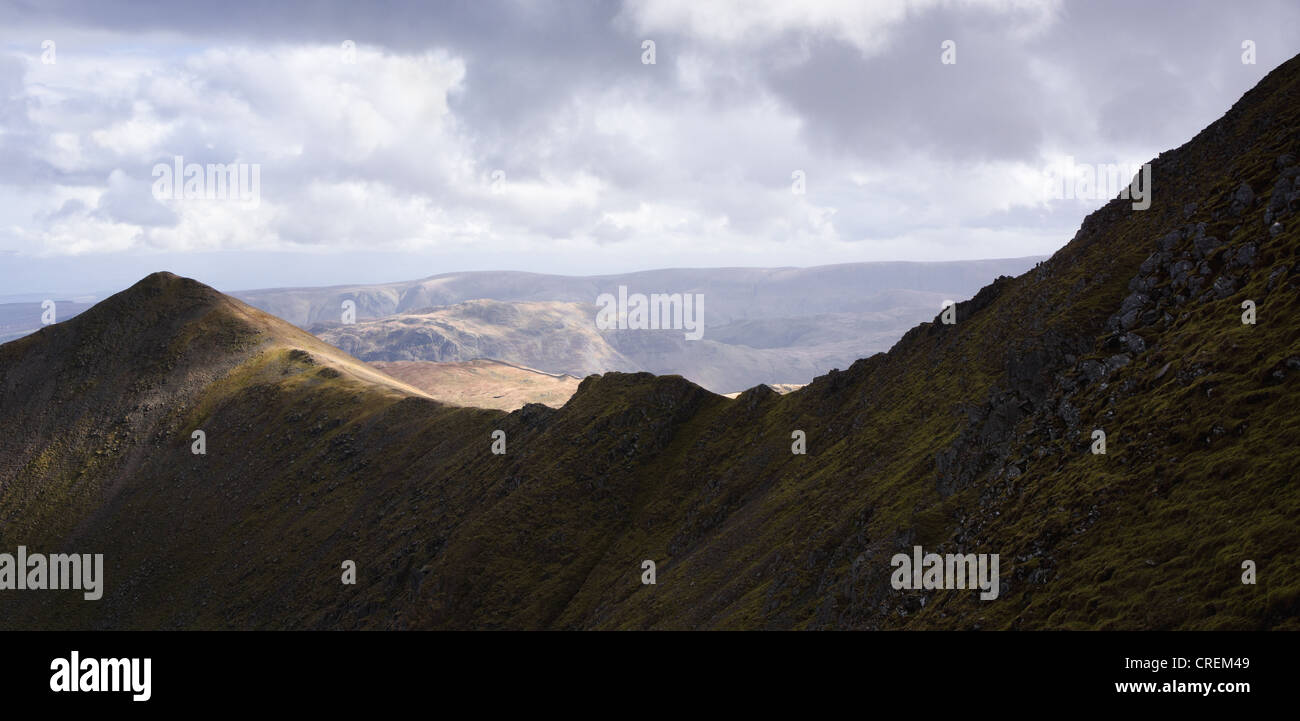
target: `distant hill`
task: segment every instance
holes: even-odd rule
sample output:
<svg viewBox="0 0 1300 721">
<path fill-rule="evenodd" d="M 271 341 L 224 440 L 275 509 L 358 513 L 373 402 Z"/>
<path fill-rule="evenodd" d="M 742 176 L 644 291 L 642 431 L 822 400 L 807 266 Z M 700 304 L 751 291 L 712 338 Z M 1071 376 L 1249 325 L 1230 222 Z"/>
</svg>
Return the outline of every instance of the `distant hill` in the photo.
<svg viewBox="0 0 1300 721">
<path fill-rule="evenodd" d="M 766 386 L 766 387 L 780 394 L 784 394 L 792 392 L 804 386 L 801 385 L 786 384 L 774 384 Z M 736 398 L 743 394 L 737 391 L 736 393 L 725 394 L 725 397 L 732 398 Z"/>
<path fill-rule="evenodd" d="M 594 326 L 594 307 L 580 304 L 553 302 L 505 302 L 476 300 L 445 307 L 362 321 L 351 325 L 317 324 L 308 329 L 326 342 L 366 361 L 399 361 L 422 360 L 440 362 L 468 361 L 486 358 L 579 377 L 608 370 L 640 370 L 636 362 L 620 354 Z"/>
<path fill-rule="evenodd" d="M 603 276 L 566 276 L 504 271 L 457 272 L 417 280 L 382 284 L 236 291 L 232 295 L 300 327 L 339 322 L 343 300 L 355 301 L 358 319 L 377 318 L 480 299 L 503 301 L 552 301 L 593 304 L 600 293 L 614 292 L 623 284 L 633 293 L 704 293 L 707 300 L 706 324 L 711 328 L 741 320 L 806 317 L 824 314 L 890 312 L 900 308 L 924 308 L 932 316 L 944 298 L 965 299 L 996 276 L 1020 274 L 1044 258 L 1024 258 L 938 262 L 866 262 L 798 268 L 740 268 L 664 269 Z"/>
<path fill-rule="evenodd" d="M 595 305 L 560 302 L 510 302 L 478 300 L 349 324 L 316 324 L 308 330 L 327 342 L 365 361 L 423 360 L 449 362 L 489 358 L 551 372 L 583 377 L 610 371 L 679 374 L 715 392 L 733 392 L 764 383 L 802 383 L 835 367 L 847 367 L 857 358 L 887 349 L 901 331 L 903 317 L 884 313 L 826 315 L 806 318 L 744 321 L 715 330 L 701 340 L 687 341 L 681 331 L 599 330 L 594 326 Z M 758 346 L 725 342 L 742 336 Z"/>
<path fill-rule="evenodd" d="M 609 371 L 639 371 L 681 375 L 717 393 L 735 392 L 761 384 L 802 384 L 832 369 L 846 367 L 858 358 L 887 350 L 908 328 L 933 316 L 945 300 L 963 300 L 998 275 L 1024 272 L 1036 259 L 1020 259 L 939 263 L 863 263 L 800 269 L 738 269 L 668 270 L 603 277 L 569 277 L 514 273 L 470 273 L 446 275 L 408 284 L 247 292 L 237 295 L 271 313 L 286 313 L 323 339 L 364 360 L 425 360 L 443 362 L 491 358 L 548 371 L 581 376 Z M 702 339 L 688 341 L 680 330 L 599 330 L 595 327 L 597 294 L 616 291 L 621 284 L 630 292 L 703 293 L 706 330 Z M 359 321 L 348 325 L 340 323 L 343 302 L 355 302 Z"/>
</svg>

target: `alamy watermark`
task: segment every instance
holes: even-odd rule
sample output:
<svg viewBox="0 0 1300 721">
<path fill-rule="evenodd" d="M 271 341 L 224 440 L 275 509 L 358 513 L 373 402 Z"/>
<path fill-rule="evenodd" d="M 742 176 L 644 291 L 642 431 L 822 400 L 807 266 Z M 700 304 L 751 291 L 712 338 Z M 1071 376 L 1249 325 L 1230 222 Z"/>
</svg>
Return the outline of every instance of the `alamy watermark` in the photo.
<svg viewBox="0 0 1300 721">
<path fill-rule="evenodd" d="M 1044 184 L 1044 198 L 1048 200 L 1067 200 L 1072 199 L 1106 201 L 1114 198 L 1133 199 L 1133 210 L 1147 210 L 1151 204 L 1152 179 L 1150 163 L 1136 164 L 1113 163 L 1109 164 L 1080 164 L 1070 155 L 1049 166 L 1047 170 L 1048 179 Z"/>
<path fill-rule="evenodd" d="M 194 200 L 239 202 L 249 209 L 260 207 L 260 164 L 236 163 L 222 164 L 216 163 L 202 164 L 185 162 L 183 157 L 178 155 L 171 164 L 159 163 L 153 167 L 152 174 L 154 181 L 152 187 L 153 198 L 160 201 Z"/>
<path fill-rule="evenodd" d="M 49 666 L 52 673 L 49 684 L 50 690 L 56 693 L 99 692 L 131 692 L 133 701 L 142 702 L 151 699 L 151 658 L 82 658 L 80 652 L 73 650 L 67 658 L 54 658 Z"/>
<path fill-rule="evenodd" d="M 48 556 L 38 553 L 28 554 L 26 546 L 18 546 L 16 554 L 0 553 L 0 591 L 11 590 L 83 590 L 84 600 L 97 601 L 103 597 L 103 576 L 104 554 L 52 554 Z"/>
<path fill-rule="evenodd" d="M 923 554 L 922 546 L 914 546 L 911 555 L 900 553 L 892 557 L 891 564 L 896 570 L 892 573 L 891 584 L 895 590 L 981 589 L 980 600 L 993 600 L 998 597 L 1000 589 L 998 554 L 950 554 L 942 555 L 935 553 Z"/>
<path fill-rule="evenodd" d="M 625 329 L 644 330 L 650 329 L 659 330 L 669 329 L 686 331 L 684 335 L 686 340 L 700 340 L 704 333 L 704 294 L 676 293 L 629 294 L 627 286 L 619 285 L 617 294 L 603 293 L 597 296 L 596 303 L 600 308 L 596 317 L 596 327 L 601 330 Z"/>
</svg>

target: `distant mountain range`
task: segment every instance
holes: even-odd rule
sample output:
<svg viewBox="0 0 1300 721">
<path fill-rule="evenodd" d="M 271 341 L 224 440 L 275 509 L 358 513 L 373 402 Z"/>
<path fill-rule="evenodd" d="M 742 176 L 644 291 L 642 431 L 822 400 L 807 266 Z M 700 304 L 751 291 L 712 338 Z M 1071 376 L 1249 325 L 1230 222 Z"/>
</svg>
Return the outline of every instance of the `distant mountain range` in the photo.
<svg viewBox="0 0 1300 721">
<path fill-rule="evenodd" d="M 1024 272 L 1042 257 L 1010 259 L 937 262 L 867 262 L 799 268 L 739 268 L 667 269 L 601 276 L 568 276 L 499 271 L 448 273 L 414 281 L 367 285 L 239 291 L 232 295 L 301 327 L 340 321 L 342 301 L 351 300 L 357 304 L 357 319 L 378 318 L 481 299 L 504 301 L 553 301 L 594 304 L 598 295 L 626 285 L 632 293 L 704 293 L 707 300 L 706 324 L 710 329 L 743 320 L 802 317 L 824 314 L 886 312 L 899 308 L 924 305 L 933 317 L 939 303 L 950 294 L 965 299 L 996 276 Z"/>
<path fill-rule="evenodd" d="M 0 589 L 0 629 L 503 629 L 1300 629 L 1300 494 L 1293 476 L 1300 463 L 1300 163 L 1300 60 L 1299 56 L 1280 66 L 1193 140 L 1152 160 L 1150 209 L 1116 198 L 1088 216 L 1067 246 L 1028 272 L 991 282 L 956 307 L 953 325 L 934 317 L 909 329 L 893 347 L 782 395 L 761 386 L 727 399 L 681 377 L 613 372 L 585 378 L 561 409 L 531 403 L 513 412 L 447 405 L 266 312 L 191 280 L 159 272 L 73 318 L 0 346 L 0 552 L 104 554 L 103 597 L 90 602 L 74 591 Z M 955 557 L 997 554 L 999 591 L 992 600 L 969 588 L 900 587 L 894 561 L 919 551 Z M 366 301 L 380 316 L 465 303 L 503 276 L 461 276 L 375 291 Z M 344 291 L 276 291 L 297 323 L 329 322 Z M 784 318 L 795 296 L 756 290 L 754 303 L 720 301 L 718 326 L 758 321 L 754 307 Z M 510 297 L 441 316 L 460 340 L 475 312 L 512 313 L 521 302 L 590 302 L 582 298 Z M 801 314 L 880 312 L 865 302 L 837 307 L 826 293 L 799 305 Z M 643 291 L 679 290 L 667 275 Z M 716 286 L 680 287 L 726 297 Z"/>
<path fill-rule="evenodd" d="M 0 343 L 16 339 L 42 328 L 45 309 L 42 301 L 0 303 Z M 54 322 L 70 319 L 90 307 L 92 303 L 50 299 L 54 301 Z"/>
<path fill-rule="evenodd" d="M 801 384 L 832 369 L 846 367 L 856 359 L 886 350 L 912 325 L 935 316 L 944 300 L 964 300 L 993 278 L 1025 272 L 1041 258 L 930 263 L 863 263 L 803 268 L 758 269 L 740 268 L 660 270 L 599 277 L 572 277 L 509 272 L 456 273 L 418 281 L 371 286 L 250 291 L 234 294 L 246 302 L 297 324 L 363 360 L 417 360 L 462 362 L 486 358 L 579 377 L 609 371 L 647 371 L 659 374 L 679 374 L 717 393 L 740 391 L 761 383 Z M 681 330 L 601 330 L 596 327 L 596 299 L 600 293 L 616 293 L 620 285 L 630 292 L 702 294 L 706 330 L 701 340 L 687 340 Z M 342 323 L 344 302 L 355 304 L 356 324 Z"/>
</svg>

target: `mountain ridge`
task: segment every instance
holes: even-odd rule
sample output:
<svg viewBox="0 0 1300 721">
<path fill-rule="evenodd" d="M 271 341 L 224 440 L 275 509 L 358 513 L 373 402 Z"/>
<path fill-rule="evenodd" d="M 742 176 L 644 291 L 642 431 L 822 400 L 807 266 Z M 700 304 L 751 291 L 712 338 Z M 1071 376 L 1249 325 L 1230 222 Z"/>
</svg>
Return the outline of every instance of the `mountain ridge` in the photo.
<svg viewBox="0 0 1300 721">
<path fill-rule="evenodd" d="M 138 462 L 115 496 L 73 504 L 44 489 L 68 479 L 36 461 L 68 455 L 42 427 L 11 416 L 11 397 L 30 415 L 38 404 L 17 390 L 53 395 L 63 386 L 40 373 L 39 340 L 0 346 L 0 384 L 7 412 L 0 418 L 0 469 L 20 469 L 0 491 L 0 544 L 106 549 L 105 600 L 88 604 L 63 595 L 5 597 L 4 627 L 234 628 L 1300 629 L 1300 497 L 1288 477 L 1300 459 L 1300 423 L 1291 411 L 1300 376 L 1300 331 L 1291 314 L 1300 304 L 1300 164 L 1300 60 L 1299 56 L 1280 66 L 1195 139 L 1152 160 L 1153 203 L 1144 211 L 1119 198 L 1088 215 L 1069 244 L 1030 272 L 996 280 L 957 306 L 954 326 L 935 319 L 912 328 L 889 350 L 825 374 L 786 396 L 758 386 L 728 400 L 677 376 L 619 372 L 587 377 L 561 409 L 529 404 L 513 413 L 457 408 L 360 380 L 323 378 L 286 346 L 243 374 L 228 372 L 177 413 L 176 432 L 108 444 L 84 435 L 75 452 L 103 451 Z M 998 553 L 1002 558 L 999 599 L 981 602 L 972 590 L 895 590 L 890 558 L 916 546 L 937 553 Z M 15 528 L 20 512 L 81 519 L 74 533 L 34 522 Z M 200 425 L 209 432 L 209 455 L 191 456 L 187 431 Z M 356 562 L 357 585 L 340 583 L 340 563 Z M 640 582 L 646 559 L 657 563 L 657 584 Z M 90 325 L 94 309 L 68 322 L 68 334 Z M 1095 429 L 1107 433 L 1107 453 L 1091 453 Z M 1258 583 L 1241 583 L 1245 561 L 1258 564 Z M 1247 299 L 1259 309 L 1258 323 L 1241 323 Z M 791 452 L 794 433 L 806 436 L 806 454 Z M 505 454 L 491 452 L 496 430 L 505 434 Z M 141 402 L 129 384 L 119 407 Z M 137 331 L 140 350 L 155 341 Z"/>
</svg>

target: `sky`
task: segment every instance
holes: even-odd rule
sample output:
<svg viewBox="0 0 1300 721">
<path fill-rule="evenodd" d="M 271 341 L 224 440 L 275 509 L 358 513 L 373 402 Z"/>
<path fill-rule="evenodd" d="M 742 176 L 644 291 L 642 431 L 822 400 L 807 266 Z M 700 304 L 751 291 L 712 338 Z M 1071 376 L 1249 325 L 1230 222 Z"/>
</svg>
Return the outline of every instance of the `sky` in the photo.
<svg viewBox="0 0 1300 721">
<path fill-rule="evenodd" d="M 598 274 L 667 267 L 800 266 L 876 260 L 947 260 L 1048 255 L 1069 241 L 1083 217 L 1115 193 L 1070 197 L 1049 190 L 1064 164 L 1135 167 L 1194 136 L 1276 66 L 1300 51 L 1300 2 L 1205 2 L 837 1 L 647 0 L 640 2 L 293 2 L 226 0 L 214 3 L 0 0 L 0 300 L 50 293 L 92 294 L 121 289 L 153 270 L 170 270 L 228 289 L 404 280 L 466 269 Z M 224 188 L 207 181 L 217 165 L 243 172 L 244 185 Z M 187 188 L 184 168 L 193 163 L 203 182 Z"/>
</svg>

